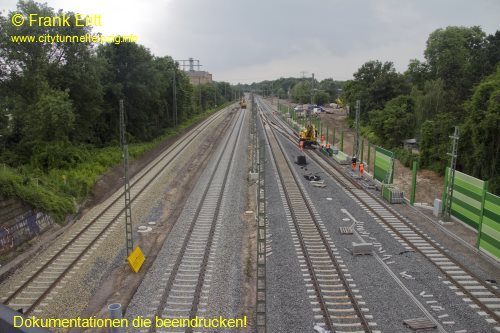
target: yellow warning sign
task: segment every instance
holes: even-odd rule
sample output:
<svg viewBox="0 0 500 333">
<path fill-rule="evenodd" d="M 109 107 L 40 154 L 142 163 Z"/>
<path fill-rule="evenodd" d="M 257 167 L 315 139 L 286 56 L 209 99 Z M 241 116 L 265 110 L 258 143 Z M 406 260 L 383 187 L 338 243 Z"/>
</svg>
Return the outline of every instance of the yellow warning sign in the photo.
<svg viewBox="0 0 500 333">
<path fill-rule="evenodd" d="M 136 273 L 139 271 L 141 267 L 145 260 L 144 254 L 142 253 L 141 249 L 137 246 L 128 257 L 128 262 L 132 270 Z"/>
</svg>

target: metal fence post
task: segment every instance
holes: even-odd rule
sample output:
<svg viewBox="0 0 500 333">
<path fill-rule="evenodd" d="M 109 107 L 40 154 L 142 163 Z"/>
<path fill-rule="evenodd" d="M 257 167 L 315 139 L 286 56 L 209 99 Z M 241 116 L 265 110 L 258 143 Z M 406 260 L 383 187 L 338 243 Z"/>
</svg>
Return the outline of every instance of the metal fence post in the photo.
<svg viewBox="0 0 500 333">
<path fill-rule="evenodd" d="M 413 206 L 415 201 L 416 189 L 416 185 L 417 167 L 417 161 L 413 161 L 412 178 L 412 183 L 410 200 L 410 204 Z"/>
<path fill-rule="evenodd" d="M 371 144 L 368 140 L 368 146 L 367 161 L 367 165 L 365 167 L 368 172 L 370 169 L 370 164 L 371 148 Z"/>
<path fill-rule="evenodd" d="M 483 186 L 483 190 L 481 204 L 481 210 L 479 224 L 477 236 L 476 246 L 479 250 L 482 229 L 484 210 L 485 200 L 488 187 L 488 181 L 484 181 Z"/>
<path fill-rule="evenodd" d="M 340 149 L 343 153 L 344 151 L 344 132 L 342 129 L 341 134 L 340 145 Z"/>
<path fill-rule="evenodd" d="M 364 150 L 364 140 L 362 137 L 361 142 L 361 147 L 360 160 L 361 164 L 363 162 Z"/>
<path fill-rule="evenodd" d="M 444 184 L 443 192 L 442 197 L 442 211 L 441 213 L 444 217 L 444 213 L 447 209 L 447 207 L 446 207 L 448 202 L 447 199 L 447 191 L 449 179 L 449 167 L 446 167 L 445 171 Z"/>
</svg>

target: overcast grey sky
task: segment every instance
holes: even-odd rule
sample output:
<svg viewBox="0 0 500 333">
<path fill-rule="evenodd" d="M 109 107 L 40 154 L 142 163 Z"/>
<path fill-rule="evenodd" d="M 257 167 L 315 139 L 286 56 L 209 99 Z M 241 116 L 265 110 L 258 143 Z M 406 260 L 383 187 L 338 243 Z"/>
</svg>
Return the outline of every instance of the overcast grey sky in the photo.
<svg viewBox="0 0 500 333">
<path fill-rule="evenodd" d="M 139 36 L 139 42 L 147 47 L 157 56 L 169 55 L 176 59 L 198 58 L 204 69 L 212 73 L 214 80 L 247 83 L 282 77 L 299 77 L 304 70 L 309 77 L 313 72 L 317 78 L 351 79 L 352 75 L 365 61 L 372 60 L 393 61 L 398 71 L 404 71 L 411 58 L 423 59 L 423 52 L 428 35 L 435 29 L 452 25 L 472 26 L 479 25 L 488 35 L 500 29 L 500 0 L 494 0 L 333 0 L 117 0 L 45 0 L 51 7 L 87 14 L 101 14 L 103 27 L 95 30 L 107 34 L 134 34 Z M 15 10 L 17 0 L 1 0 L 0 10 Z"/>
</svg>

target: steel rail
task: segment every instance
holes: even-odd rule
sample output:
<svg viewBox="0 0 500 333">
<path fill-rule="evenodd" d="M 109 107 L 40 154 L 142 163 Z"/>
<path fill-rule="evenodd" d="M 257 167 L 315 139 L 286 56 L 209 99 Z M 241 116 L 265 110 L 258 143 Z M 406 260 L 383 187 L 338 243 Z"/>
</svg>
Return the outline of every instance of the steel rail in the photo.
<svg viewBox="0 0 500 333">
<path fill-rule="evenodd" d="M 225 145 L 223 150 L 217 160 L 216 164 L 204 191 L 191 221 L 185 237 L 182 244 L 162 295 L 155 314 L 157 317 L 161 317 L 177 275 L 193 232 L 201 212 L 209 190 L 224 154 L 229 147 Z M 218 219 L 220 207 L 226 183 L 229 173 L 230 167 L 232 163 L 237 144 L 237 140 L 242 129 L 243 121 L 242 119 L 235 139 L 235 143 L 232 148 L 231 155 L 225 174 L 222 186 L 218 197 L 214 216 L 209 233 L 209 237 L 206 245 L 202 264 L 200 268 L 200 272 L 196 287 L 190 314 L 193 317 L 196 313 L 201 293 L 201 288 L 203 284 L 203 280 L 208 261 L 208 257 L 213 239 L 216 223 Z M 157 331 L 155 326 L 149 328 L 148 332 L 152 333 Z"/>
<path fill-rule="evenodd" d="M 407 242 L 413 250 L 428 258 L 428 256 L 403 234 L 383 217 L 373 208 L 368 205 L 364 201 L 353 189 L 360 190 L 387 210 L 391 212 L 395 218 L 396 218 L 413 232 L 426 241 L 437 251 L 451 262 L 473 278 L 482 286 L 496 297 L 500 299 L 500 292 L 485 282 L 460 262 L 439 247 L 427 236 L 417 229 L 411 224 L 407 223 L 390 207 L 384 202 L 362 187 L 359 183 L 349 181 L 343 174 L 343 170 L 333 163 L 333 161 L 328 159 L 323 155 L 317 152 L 313 153 L 306 152 L 307 155 L 317 163 L 319 167 L 336 180 L 346 190 L 358 200 L 365 205 L 367 209 L 379 219 L 399 237 Z M 437 268 L 463 293 L 485 312 L 500 324 L 500 316 L 488 307 L 459 282 L 449 273 L 445 271 L 442 267 L 430 259 L 429 261 Z M 279 132 L 289 140 L 295 143 L 292 137 L 283 132 Z M 328 164 L 329 168 L 325 168 L 318 160 L 318 156 L 323 161 Z"/>
<path fill-rule="evenodd" d="M 74 236 L 44 264 L 19 287 L 2 302 L 7 304 L 16 298 L 23 291 L 45 270 L 55 261 L 76 241 L 121 199 L 121 194 L 109 204 L 94 218 Z M 37 306 L 75 265 L 83 256 L 111 226 L 120 216 L 126 208 L 122 208 L 115 216 L 97 235 L 84 249 L 59 275 L 35 301 L 29 308 L 24 312 L 28 314 Z M 139 196 L 172 162 L 183 150 L 178 148 L 178 152 L 171 156 L 172 151 L 177 147 L 169 147 L 167 151 L 158 159 L 148 166 L 147 170 L 142 173 L 138 178 L 135 178 L 131 187 L 135 186 L 138 182 L 148 175 L 150 171 L 161 163 L 168 157 L 169 159 L 165 165 L 137 192 L 131 202 L 133 203 Z M 179 139 L 182 143 L 184 147 L 188 145 L 188 137 L 191 140 L 202 134 L 205 129 L 218 118 L 221 116 L 222 112 L 219 112 L 206 120 L 194 128 Z"/>
<path fill-rule="evenodd" d="M 365 332 L 372 332 L 352 291 L 347 282 L 347 280 L 323 232 L 308 200 L 307 199 L 303 190 L 299 185 L 299 181 L 292 169 L 289 161 L 285 157 L 283 148 L 277 139 L 273 131 L 270 131 L 274 138 L 275 143 L 271 143 L 272 139 L 268 136 L 268 141 L 272 149 L 271 153 L 278 167 L 277 152 L 282 154 L 281 158 L 285 160 L 287 169 L 296 185 L 297 189 L 300 193 L 309 215 L 328 255 L 352 304 L 353 309 L 360 321 L 360 326 L 362 326 Z M 292 203 L 289 192 L 291 190 L 286 186 L 283 172 L 280 165 L 277 169 L 291 214 L 295 230 L 298 236 L 300 245 L 306 261 L 309 272 L 311 276 L 311 280 L 314 286 L 327 328 L 334 333 L 335 325 L 331 319 L 331 313 L 323 296 L 320 284 L 316 275 L 314 265 L 312 261 L 299 224 L 297 214 Z"/>
</svg>

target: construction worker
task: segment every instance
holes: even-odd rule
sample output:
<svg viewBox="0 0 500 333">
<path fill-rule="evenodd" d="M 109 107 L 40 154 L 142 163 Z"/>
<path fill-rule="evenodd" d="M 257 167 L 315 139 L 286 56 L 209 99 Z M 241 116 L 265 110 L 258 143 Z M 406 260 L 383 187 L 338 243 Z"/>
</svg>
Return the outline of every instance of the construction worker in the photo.
<svg viewBox="0 0 500 333">
<path fill-rule="evenodd" d="M 359 168 L 359 173 L 361 177 L 363 177 L 364 169 L 364 164 L 361 162 L 360 161 Z"/>
<path fill-rule="evenodd" d="M 355 172 L 357 163 L 357 159 L 356 156 L 353 156 L 352 159 L 352 171 Z"/>
<path fill-rule="evenodd" d="M 300 141 L 299 144 L 300 151 L 301 150 L 303 150 L 304 146 L 304 141 Z"/>
</svg>

